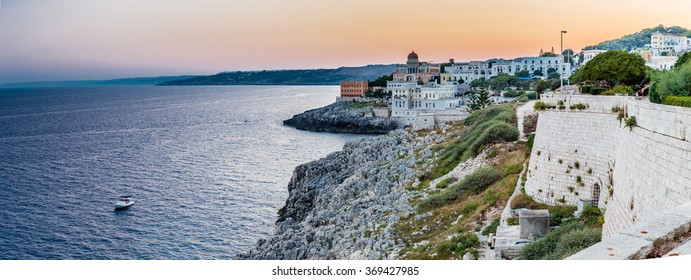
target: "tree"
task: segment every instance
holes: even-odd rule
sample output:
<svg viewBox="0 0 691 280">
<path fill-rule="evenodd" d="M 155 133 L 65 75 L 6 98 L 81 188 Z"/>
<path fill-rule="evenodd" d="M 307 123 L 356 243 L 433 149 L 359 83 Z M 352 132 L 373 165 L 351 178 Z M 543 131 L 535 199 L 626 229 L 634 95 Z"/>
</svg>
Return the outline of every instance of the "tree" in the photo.
<svg viewBox="0 0 691 280">
<path fill-rule="evenodd" d="M 630 53 L 623 51 L 611 50 L 597 55 L 584 66 L 575 73 L 574 78 L 576 82 L 581 82 L 589 80 L 606 81 L 610 88 L 616 84 L 636 85 L 642 82 L 646 77 L 646 72 L 648 68 L 645 64 L 645 60 L 637 54 Z"/>
<path fill-rule="evenodd" d="M 475 80 L 471 81 L 470 83 L 470 87 L 473 88 L 484 88 L 488 87 L 488 83 L 486 79 L 483 76 L 482 78 Z"/>
<path fill-rule="evenodd" d="M 470 92 L 470 99 L 468 102 L 467 106 L 467 110 L 470 112 L 477 110 L 479 110 L 487 107 L 491 105 L 491 100 L 490 100 L 488 91 L 483 89 L 484 90 Z"/>
<path fill-rule="evenodd" d="M 678 69 L 679 68 L 684 64 L 691 59 L 691 51 L 686 51 L 688 52 L 683 53 L 677 60 L 674 65 L 674 69 Z"/>
<path fill-rule="evenodd" d="M 547 77 L 549 79 L 558 79 L 560 78 L 560 74 L 555 71 L 556 72 L 549 73 Z"/>
<path fill-rule="evenodd" d="M 386 87 L 387 85 L 387 81 L 389 81 L 393 80 L 393 74 L 391 75 L 385 75 L 378 77 L 373 81 L 368 81 L 368 86 L 371 87 Z"/>
<path fill-rule="evenodd" d="M 391 96 L 391 91 L 388 91 L 388 92 L 381 88 L 379 88 L 372 91 L 368 91 L 365 95 L 365 97 L 378 99 L 378 103 L 382 104 L 386 104 L 386 100 L 390 98 Z"/>
<path fill-rule="evenodd" d="M 657 103 L 661 103 L 663 98 L 666 96 L 691 96 L 691 63 L 686 63 L 678 68 L 676 68 L 672 71 L 666 71 L 656 75 L 653 79 L 653 83 L 650 89 L 650 93 L 649 98 L 651 102 Z"/>
<path fill-rule="evenodd" d="M 537 93 L 537 99 L 540 99 L 540 95 L 547 89 L 551 87 L 551 83 L 548 82 L 544 80 L 539 80 L 535 85 L 535 89 Z"/>
<path fill-rule="evenodd" d="M 538 69 L 537 69 L 533 72 L 533 76 L 543 76 L 543 74 L 542 70 Z"/>
<path fill-rule="evenodd" d="M 516 75 L 518 77 L 530 77 L 530 72 L 527 70 L 523 70 L 516 72 L 515 76 Z"/>
<path fill-rule="evenodd" d="M 500 73 L 499 75 L 492 77 L 489 81 L 489 87 L 490 87 L 495 90 L 503 90 L 509 87 L 514 85 L 519 79 L 517 76 L 510 75 L 506 73 Z"/>
</svg>

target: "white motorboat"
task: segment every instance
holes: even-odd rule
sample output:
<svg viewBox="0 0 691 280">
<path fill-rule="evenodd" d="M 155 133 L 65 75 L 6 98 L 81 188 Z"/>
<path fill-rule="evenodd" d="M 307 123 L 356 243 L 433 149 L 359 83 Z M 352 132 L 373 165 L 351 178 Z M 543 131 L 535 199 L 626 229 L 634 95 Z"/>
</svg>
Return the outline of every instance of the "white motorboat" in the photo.
<svg viewBox="0 0 691 280">
<path fill-rule="evenodd" d="M 115 203 L 115 210 L 120 210 L 125 209 L 133 205 L 134 204 L 134 200 L 132 200 L 130 196 L 121 196 L 119 200 Z"/>
</svg>

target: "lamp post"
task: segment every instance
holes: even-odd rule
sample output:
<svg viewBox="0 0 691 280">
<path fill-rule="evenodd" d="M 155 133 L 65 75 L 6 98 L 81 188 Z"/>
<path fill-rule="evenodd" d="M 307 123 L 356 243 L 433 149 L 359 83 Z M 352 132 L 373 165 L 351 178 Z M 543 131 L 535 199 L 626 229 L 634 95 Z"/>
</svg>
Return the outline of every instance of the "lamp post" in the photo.
<svg viewBox="0 0 691 280">
<path fill-rule="evenodd" d="M 563 34 L 567 33 L 567 31 L 563 30 L 562 30 L 560 34 L 560 44 L 561 50 L 560 57 L 561 55 L 560 65 L 559 67 L 561 68 L 559 72 L 560 74 L 560 86 L 563 87 L 563 68 L 564 70 L 563 64 L 564 60 L 563 51 Z"/>
</svg>

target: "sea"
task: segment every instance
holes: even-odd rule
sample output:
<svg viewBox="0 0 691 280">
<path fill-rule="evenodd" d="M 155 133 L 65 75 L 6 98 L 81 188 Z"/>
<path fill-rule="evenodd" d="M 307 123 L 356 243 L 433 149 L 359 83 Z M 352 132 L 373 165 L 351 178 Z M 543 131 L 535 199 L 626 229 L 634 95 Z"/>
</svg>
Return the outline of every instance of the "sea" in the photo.
<svg viewBox="0 0 691 280">
<path fill-rule="evenodd" d="M 339 92 L 336 86 L 205 86 L 183 87 L 131 86 L 100 86 L 96 87 L 56 87 L 0 89 L 0 259 L 136 259 L 205 259 L 230 259 L 253 248 L 258 239 L 271 237 L 278 211 L 285 204 L 288 183 L 296 166 L 325 156 L 341 149 L 346 142 L 369 136 L 361 135 L 306 132 L 282 125 L 282 121 L 296 114 L 334 102 Z M 114 211 L 114 204 L 121 195 L 129 195 L 136 203 L 125 211 Z"/>
</svg>

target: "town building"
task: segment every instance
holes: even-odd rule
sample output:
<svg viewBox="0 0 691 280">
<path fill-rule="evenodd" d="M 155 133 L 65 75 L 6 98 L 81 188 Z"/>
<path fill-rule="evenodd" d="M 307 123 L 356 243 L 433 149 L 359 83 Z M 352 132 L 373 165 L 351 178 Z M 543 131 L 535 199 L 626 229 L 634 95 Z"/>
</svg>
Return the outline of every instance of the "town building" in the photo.
<svg viewBox="0 0 691 280">
<path fill-rule="evenodd" d="M 570 63 L 560 63 L 560 57 L 520 57 L 511 60 L 503 59 L 493 59 L 485 61 L 477 61 L 454 63 L 453 65 L 445 67 L 445 73 L 450 74 L 453 81 L 461 81 L 468 83 L 483 78 L 487 80 L 502 73 L 512 75 L 516 75 L 516 73 L 524 70 L 528 71 L 531 75 L 537 70 L 543 73 L 543 77 L 547 75 L 550 68 L 562 74 L 562 77 L 567 78 L 572 74 L 572 68 Z"/>
<path fill-rule="evenodd" d="M 457 92 L 457 85 L 453 84 L 436 84 L 432 83 L 424 85 L 420 85 L 416 82 L 412 81 L 389 81 L 387 84 L 387 91 L 391 93 L 391 117 L 396 118 L 404 124 L 411 125 L 415 128 L 429 128 L 441 122 L 456 121 L 464 119 L 467 115 L 462 97 Z"/>
<path fill-rule="evenodd" d="M 352 100 L 352 99 L 364 97 L 367 92 L 369 88 L 368 85 L 368 81 L 341 81 L 340 86 L 341 98 L 345 100 Z"/>
<path fill-rule="evenodd" d="M 420 62 L 417 54 L 413 51 L 408 55 L 406 64 L 402 64 L 398 65 L 393 75 L 394 81 L 400 81 L 422 83 L 428 83 L 436 78 L 440 75 L 440 67 L 438 64 L 434 64 L 427 62 Z"/>
<path fill-rule="evenodd" d="M 687 38 L 685 35 L 679 34 L 672 34 L 656 32 L 651 35 L 651 40 L 650 47 L 652 50 L 654 56 L 676 56 L 684 52 L 691 50 L 691 38 Z"/>
<path fill-rule="evenodd" d="M 582 50 L 583 56 L 583 60 L 581 63 L 581 65 L 585 65 L 588 61 L 592 60 L 593 58 L 599 54 L 608 51 L 606 50 L 584 50 L 583 52 Z"/>
</svg>

